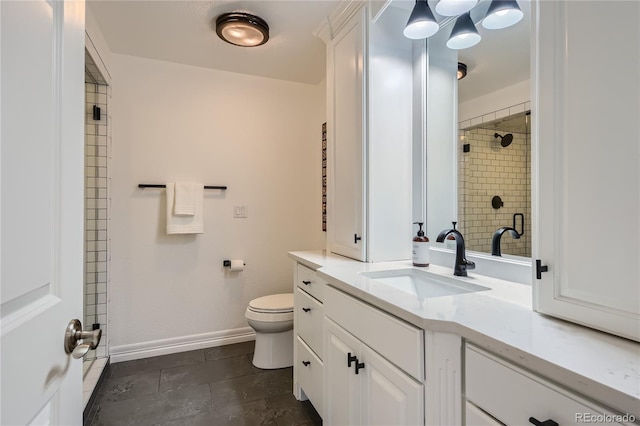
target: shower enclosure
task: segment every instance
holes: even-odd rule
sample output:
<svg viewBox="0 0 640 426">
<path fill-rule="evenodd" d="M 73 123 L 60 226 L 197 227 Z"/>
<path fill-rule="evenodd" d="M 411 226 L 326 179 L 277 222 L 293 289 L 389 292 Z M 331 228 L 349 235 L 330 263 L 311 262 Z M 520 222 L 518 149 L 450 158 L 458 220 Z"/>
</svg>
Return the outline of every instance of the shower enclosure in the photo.
<svg viewBox="0 0 640 426">
<path fill-rule="evenodd" d="M 513 228 L 520 237 L 515 239 L 512 232 L 505 232 L 502 236 L 500 245 L 502 254 L 531 257 L 531 191 L 530 112 L 527 111 L 500 119 L 459 130 L 458 179 L 459 202 L 458 213 L 459 227 L 464 236 L 467 249 L 491 254 L 493 234 L 499 229 L 504 227 Z"/>
<path fill-rule="evenodd" d="M 109 339 L 107 311 L 110 253 L 110 236 L 109 232 L 110 210 L 110 179 L 109 175 L 111 136 L 109 123 L 108 102 L 110 95 L 110 88 L 89 53 L 85 50 L 85 213 L 84 236 L 84 312 L 83 325 L 84 329 L 102 329 L 102 338 L 97 348 L 88 352 L 84 358 L 84 404 L 86 405 L 108 359 L 108 343 Z"/>
</svg>

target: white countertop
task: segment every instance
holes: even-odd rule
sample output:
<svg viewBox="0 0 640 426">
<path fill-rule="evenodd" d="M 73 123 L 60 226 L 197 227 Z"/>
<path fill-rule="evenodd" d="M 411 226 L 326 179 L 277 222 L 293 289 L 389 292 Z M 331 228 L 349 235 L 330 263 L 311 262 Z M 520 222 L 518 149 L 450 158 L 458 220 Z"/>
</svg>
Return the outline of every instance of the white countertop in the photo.
<svg viewBox="0 0 640 426">
<path fill-rule="evenodd" d="M 531 286 L 485 277 L 469 272 L 469 277 L 460 279 L 491 288 L 487 291 L 424 299 L 403 291 L 394 289 L 376 280 L 365 277 L 360 272 L 413 268 L 411 261 L 364 263 L 322 251 L 289 252 L 291 258 L 313 269 L 331 285 L 425 330 L 457 334 L 473 343 L 614 409 L 640 418 L 640 344 L 621 338 L 537 313 L 532 310 L 532 290 Z M 448 277 L 453 277 L 451 268 L 432 265 L 427 268 L 417 268 Z"/>
</svg>

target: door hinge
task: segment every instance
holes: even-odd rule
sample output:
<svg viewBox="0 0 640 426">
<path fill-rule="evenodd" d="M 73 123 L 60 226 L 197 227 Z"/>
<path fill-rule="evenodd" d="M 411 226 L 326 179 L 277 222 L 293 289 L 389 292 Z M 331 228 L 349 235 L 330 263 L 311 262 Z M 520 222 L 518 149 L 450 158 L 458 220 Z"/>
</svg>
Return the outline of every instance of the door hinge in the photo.
<svg viewBox="0 0 640 426">
<path fill-rule="evenodd" d="M 540 259 L 536 259 L 536 277 L 538 280 L 542 279 L 542 273 L 544 272 L 548 272 L 548 266 L 546 265 L 542 265 L 542 261 Z"/>
</svg>

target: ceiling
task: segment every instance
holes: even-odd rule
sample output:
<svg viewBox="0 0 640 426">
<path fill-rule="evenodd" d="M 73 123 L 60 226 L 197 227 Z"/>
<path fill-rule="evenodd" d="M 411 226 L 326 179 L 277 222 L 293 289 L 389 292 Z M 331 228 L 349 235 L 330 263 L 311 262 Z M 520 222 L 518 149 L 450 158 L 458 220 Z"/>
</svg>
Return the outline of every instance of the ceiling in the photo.
<svg viewBox="0 0 640 426">
<path fill-rule="evenodd" d="M 312 35 L 341 1 L 325 0 L 264 0 L 260 1 L 230 0 L 198 0 L 146 1 L 88 0 L 88 8 L 94 16 L 112 52 L 116 53 L 265 77 L 317 85 L 326 75 L 325 65 L 326 49 L 324 42 Z M 263 18 L 270 26 L 270 39 L 265 45 L 249 48 L 234 46 L 219 39 L 215 32 L 215 18 L 221 14 L 233 11 L 249 12 Z"/>
<path fill-rule="evenodd" d="M 325 78 L 325 65 L 326 49 L 324 43 L 312 34 L 326 21 L 328 15 L 340 5 L 340 0 L 159 0 L 88 0 L 88 7 L 95 17 L 111 50 L 116 53 L 309 84 L 317 84 Z M 529 79 L 529 54 L 530 0 L 518 0 L 526 18 L 514 26 L 506 29 L 489 31 L 477 25 L 483 40 L 474 47 L 459 51 L 459 60 L 468 65 L 468 76 L 459 83 L 459 102 Z M 215 33 L 215 18 L 221 14 L 233 11 L 251 12 L 266 20 L 270 28 L 270 40 L 264 45 L 252 48 L 237 47 L 220 40 Z M 472 13 L 473 22 L 481 20 L 488 6 L 488 0 L 482 0 Z M 416 0 L 393 0 L 392 5 L 406 10 L 407 19 Z M 453 21 L 439 30 L 449 32 Z M 433 9 L 437 0 L 428 0 Z M 439 22 L 447 21 L 445 17 L 437 16 Z"/>
</svg>

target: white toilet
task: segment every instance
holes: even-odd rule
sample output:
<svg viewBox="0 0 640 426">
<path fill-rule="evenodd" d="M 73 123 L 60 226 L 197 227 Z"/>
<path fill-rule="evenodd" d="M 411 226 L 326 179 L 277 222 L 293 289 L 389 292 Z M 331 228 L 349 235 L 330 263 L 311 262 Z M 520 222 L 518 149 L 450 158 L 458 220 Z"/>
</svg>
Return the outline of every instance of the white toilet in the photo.
<svg viewBox="0 0 640 426">
<path fill-rule="evenodd" d="M 251 300 L 245 314 L 249 324 L 256 331 L 256 337 L 253 361 L 253 365 L 262 369 L 274 369 L 288 367 L 293 365 L 293 292 L 284 294 L 278 294 L 261 297 Z"/>
</svg>

